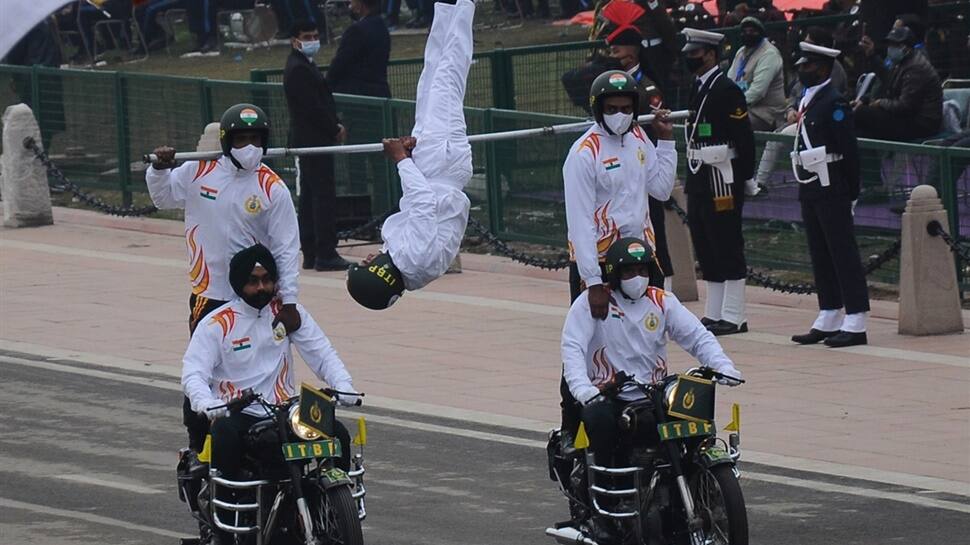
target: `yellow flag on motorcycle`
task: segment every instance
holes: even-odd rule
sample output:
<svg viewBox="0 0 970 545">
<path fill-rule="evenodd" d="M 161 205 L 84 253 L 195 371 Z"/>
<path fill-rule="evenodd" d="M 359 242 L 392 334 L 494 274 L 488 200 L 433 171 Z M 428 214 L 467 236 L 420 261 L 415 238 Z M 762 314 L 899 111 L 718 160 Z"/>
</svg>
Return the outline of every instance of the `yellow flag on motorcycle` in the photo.
<svg viewBox="0 0 970 545">
<path fill-rule="evenodd" d="M 358 431 L 357 435 L 353 438 L 353 444 L 359 446 L 366 446 L 367 438 L 367 434 L 366 423 L 364 417 L 360 417 L 357 421 L 357 425 Z"/>
<path fill-rule="evenodd" d="M 587 433 L 586 434 L 584 423 L 580 422 L 579 428 L 578 428 L 575 441 L 574 442 L 574 446 L 577 450 L 581 450 L 589 447 L 589 441 Z"/>
<path fill-rule="evenodd" d="M 740 432 L 740 412 L 739 405 L 735 402 L 732 406 L 732 420 L 724 429 L 724 431 L 729 431 Z"/>
<path fill-rule="evenodd" d="M 299 418 L 301 423 L 328 437 L 334 437 L 335 413 L 332 398 L 321 391 L 303 382 L 301 386 L 299 409 Z"/>
<path fill-rule="evenodd" d="M 712 381 L 697 377 L 686 375 L 679 375 L 673 399 L 667 411 L 669 415 L 690 421 L 701 422 L 705 421 L 709 422 L 713 421 L 715 401 L 715 388 Z"/>
</svg>

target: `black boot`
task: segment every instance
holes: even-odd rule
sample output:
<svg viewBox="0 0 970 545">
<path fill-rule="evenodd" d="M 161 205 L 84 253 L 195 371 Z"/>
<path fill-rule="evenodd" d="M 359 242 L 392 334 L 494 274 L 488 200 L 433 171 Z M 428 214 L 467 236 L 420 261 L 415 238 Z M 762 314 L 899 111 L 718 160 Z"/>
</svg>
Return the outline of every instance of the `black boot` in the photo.
<svg viewBox="0 0 970 545">
<path fill-rule="evenodd" d="M 843 331 L 840 331 L 824 340 L 824 344 L 830 347 L 836 348 L 841 347 L 846 347 L 858 345 L 867 345 L 867 336 L 865 332 L 855 333 Z"/>
<path fill-rule="evenodd" d="M 794 335 L 790 338 L 793 342 L 804 345 L 815 344 L 833 336 L 839 332 L 837 331 L 823 331 L 813 328 L 808 333 L 799 335 Z"/>
</svg>

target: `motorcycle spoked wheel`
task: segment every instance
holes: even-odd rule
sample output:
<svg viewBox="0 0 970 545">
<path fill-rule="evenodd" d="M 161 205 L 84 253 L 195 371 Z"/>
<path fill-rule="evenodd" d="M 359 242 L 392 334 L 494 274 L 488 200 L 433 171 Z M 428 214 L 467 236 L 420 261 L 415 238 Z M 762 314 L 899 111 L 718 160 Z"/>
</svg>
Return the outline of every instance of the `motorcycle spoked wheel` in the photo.
<svg viewBox="0 0 970 545">
<path fill-rule="evenodd" d="M 327 490 L 318 486 L 312 495 L 309 507 L 313 522 L 314 534 L 321 544 L 328 545 L 363 545 L 362 533 L 357 506 L 352 497 L 350 487 L 346 486 L 338 486 Z"/>
<path fill-rule="evenodd" d="M 704 529 L 708 542 L 712 545 L 748 545 L 748 527 L 745 503 L 739 483 L 730 465 L 725 464 L 699 470 L 690 478 L 690 489 L 695 505 L 695 510 L 704 522 Z"/>
</svg>

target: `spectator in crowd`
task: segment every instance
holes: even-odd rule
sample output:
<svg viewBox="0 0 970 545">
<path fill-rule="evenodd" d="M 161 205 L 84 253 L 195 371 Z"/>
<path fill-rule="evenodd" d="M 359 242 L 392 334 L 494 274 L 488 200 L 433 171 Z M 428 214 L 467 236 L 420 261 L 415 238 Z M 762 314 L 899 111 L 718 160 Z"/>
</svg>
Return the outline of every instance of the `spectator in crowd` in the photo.
<svg viewBox="0 0 970 545">
<path fill-rule="evenodd" d="M 218 36 L 217 15 L 219 11 L 240 10 L 252 10 L 255 5 L 255 0 L 190 0 L 186 3 L 190 29 L 196 35 L 196 46 L 193 52 L 209 55 L 218 55 Z M 316 20 L 316 27 L 324 29 L 322 16 Z"/>
<path fill-rule="evenodd" d="M 766 38 L 764 24 L 756 18 L 748 16 L 741 23 L 741 41 L 743 45 L 736 54 L 728 72 L 729 78 L 737 84 L 744 94 L 752 129 L 760 131 L 772 131 L 783 125 L 786 102 L 784 86 L 783 63 L 780 51 Z M 755 180 L 745 180 L 745 191 L 748 196 L 756 196 L 761 190 Z"/>
<path fill-rule="evenodd" d="M 667 0 L 667 6 L 670 10 L 670 15 L 677 29 L 691 28 L 704 30 L 716 27 L 716 20 L 706 9 L 702 3 L 698 2 L 692 2 L 688 0 Z"/>
<path fill-rule="evenodd" d="M 662 92 L 667 92 L 670 84 L 670 75 L 673 65 L 679 54 L 679 43 L 677 37 L 677 30 L 671 17 L 661 2 L 657 0 L 635 0 L 636 4 L 643 8 L 645 14 L 640 18 L 638 27 L 642 36 L 640 60 L 641 65 L 649 67 L 652 78 Z"/>
<path fill-rule="evenodd" d="M 859 137 L 904 141 L 925 139 L 936 135 L 940 130 L 942 122 L 942 89 L 938 74 L 925 56 L 916 52 L 913 47 L 916 43 L 916 37 L 908 27 L 893 28 L 887 36 L 887 59 L 892 68 L 888 69 L 880 62 L 873 63 L 873 68 L 883 84 L 878 98 L 870 101 L 866 98 L 853 102 Z M 875 55 L 872 45 L 865 52 L 870 58 Z"/>
<path fill-rule="evenodd" d="M 171 9 L 182 9 L 186 7 L 186 0 L 150 0 L 134 6 L 134 17 L 141 31 L 143 42 L 137 45 L 133 50 L 135 54 L 158 50 L 169 44 L 172 39 L 157 22 L 157 18 L 165 12 Z"/>
<path fill-rule="evenodd" d="M 270 5 L 277 17 L 279 28 L 276 38 L 289 38 L 289 31 L 296 21 L 307 20 L 316 25 L 320 35 L 326 36 L 325 19 L 319 7 L 322 3 L 312 0 L 270 0 Z"/>
<path fill-rule="evenodd" d="M 756 183 L 759 188 L 769 185 L 769 180 L 781 150 L 786 148 L 790 150 L 790 146 L 776 141 L 768 141 L 765 146 L 756 177 Z M 775 132 L 787 135 L 794 135 L 801 101 L 805 91 L 804 87 L 797 78 L 790 89 L 785 118 L 785 126 Z M 836 59 L 832 64 L 830 72 L 828 86 L 837 91 L 840 96 L 846 97 L 848 90 L 848 83 L 845 71 L 840 61 Z M 806 31 L 805 42 L 831 49 L 834 42 L 832 35 L 827 29 L 819 26 L 811 26 Z"/>
<path fill-rule="evenodd" d="M 435 0 L 409 0 L 408 5 L 411 12 L 415 16 L 404 26 L 407 28 L 429 28 L 433 18 Z M 501 9 L 501 3 L 496 3 L 497 9 Z"/>
<path fill-rule="evenodd" d="M 391 96 L 387 76 L 387 68 L 390 51 L 390 36 L 386 25 L 380 14 L 380 0 L 351 0 L 351 9 L 358 19 L 344 31 L 338 48 L 330 64 L 327 74 L 327 80 L 333 92 L 387 98 Z"/>
<path fill-rule="evenodd" d="M 753 17 L 763 22 L 786 21 L 784 14 L 774 6 L 771 0 L 748 0 L 750 1 L 736 3 L 732 9 L 726 10 L 721 22 L 721 26 L 725 27 L 738 26 L 746 17 Z"/>
<path fill-rule="evenodd" d="M 305 20 L 294 24 L 291 31 L 291 51 L 285 67 L 283 84 L 290 120 L 289 147 L 307 147 L 332 145 L 346 141 L 346 132 L 337 115 L 335 101 L 326 80 L 312 59 L 319 50 L 319 33 L 315 23 Z M 336 210 L 336 188 L 333 155 L 313 155 L 297 158 L 297 184 L 299 192 L 299 230 L 304 269 L 329 270 L 345 270 L 350 264 L 338 255 L 336 249 L 337 242 L 335 216 Z"/>
</svg>

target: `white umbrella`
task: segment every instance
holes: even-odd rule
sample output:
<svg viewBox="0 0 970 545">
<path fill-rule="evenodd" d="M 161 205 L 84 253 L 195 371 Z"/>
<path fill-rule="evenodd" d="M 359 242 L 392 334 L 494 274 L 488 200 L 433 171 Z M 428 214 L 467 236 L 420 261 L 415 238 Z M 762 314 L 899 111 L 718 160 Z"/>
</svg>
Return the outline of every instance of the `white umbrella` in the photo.
<svg viewBox="0 0 970 545">
<path fill-rule="evenodd" d="M 22 38 L 34 27 L 45 18 L 73 0 L 31 0 L 27 1 L 15 0 L 0 0 L 0 58 L 4 57 L 16 44 Z"/>
</svg>

